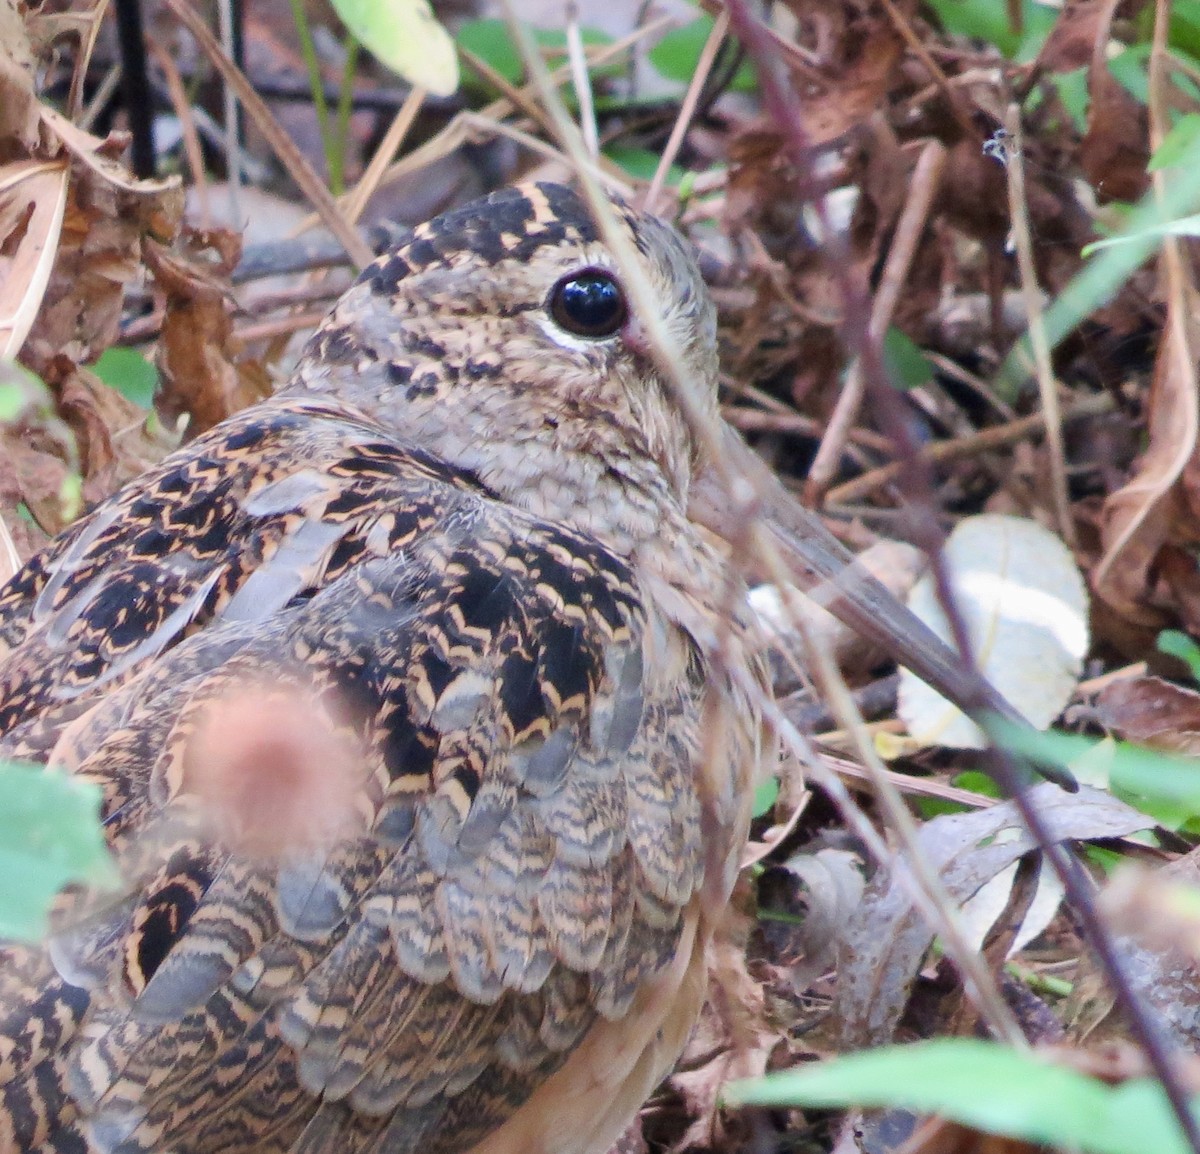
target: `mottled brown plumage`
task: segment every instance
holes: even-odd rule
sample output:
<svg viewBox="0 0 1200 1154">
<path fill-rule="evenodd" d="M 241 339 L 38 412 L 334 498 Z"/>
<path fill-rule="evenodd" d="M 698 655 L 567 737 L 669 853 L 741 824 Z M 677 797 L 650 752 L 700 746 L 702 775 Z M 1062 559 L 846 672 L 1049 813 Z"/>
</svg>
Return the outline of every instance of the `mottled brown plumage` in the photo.
<svg viewBox="0 0 1200 1154">
<path fill-rule="evenodd" d="M 631 314 L 610 332 L 580 335 L 556 320 L 556 287 L 580 272 L 619 284 L 620 274 L 579 199 L 559 186 L 510 189 L 417 229 L 400 249 L 374 264 L 338 304 L 282 393 L 206 433 L 82 519 L 0 590 L 0 754 L 62 765 L 102 785 L 106 828 L 127 884 L 120 895 L 66 897 L 49 949 L 0 949 L 0 1151 L 502 1152 L 603 1151 L 675 1059 L 704 995 L 703 951 L 732 884 L 753 778 L 770 754 L 748 686 L 763 677 L 737 612 L 740 586 L 685 512 L 697 450 Z M 716 404 L 713 312 L 691 258 L 668 226 L 618 206 L 700 397 Z M 346 810 L 308 838 L 257 845 L 253 829 L 280 821 L 276 812 L 238 813 L 236 829 L 214 817 L 213 789 L 284 804 L 270 776 L 312 752 L 345 782 Z"/>
</svg>

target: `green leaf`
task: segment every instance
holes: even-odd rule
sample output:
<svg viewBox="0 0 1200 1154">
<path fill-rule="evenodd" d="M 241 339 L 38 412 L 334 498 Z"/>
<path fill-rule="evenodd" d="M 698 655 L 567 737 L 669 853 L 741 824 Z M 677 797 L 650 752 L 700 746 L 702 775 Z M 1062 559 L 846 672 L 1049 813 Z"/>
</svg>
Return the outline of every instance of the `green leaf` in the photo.
<svg viewBox="0 0 1200 1154">
<path fill-rule="evenodd" d="M 1140 810 L 1165 825 L 1178 825 L 1200 813 L 1200 761 L 1150 750 L 1123 742 L 1117 743 L 1055 732 L 1040 733 L 996 720 L 994 729 L 1005 747 L 1040 764 L 1069 768 L 1086 759 L 1094 759 L 1101 753 L 1108 762 L 1109 785 L 1112 790 Z"/>
<path fill-rule="evenodd" d="M 1007 58 L 1022 61 L 1030 61 L 1037 55 L 1057 20 L 1057 11 L 1032 0 L 1022 0 L 1022 30 L 1018 33 L 1008 18 L 1008 0 L 929 0 L 929 6 L 933 9 L 946 32 L 986 42 L 994 46 Z"/>
<path fill-rule="evenodd" d="M 1170 9 L 1168 40 L 1170 47 L 1193 57 L 1200 57 L 1200 2 L 1196 0 L 1173 0 Z"/>
<path fill-rule="evenodd" d="M 779 795 L 779 782 L 777 778 L 772 777 L 760 783 L 755 789 L 752 813 L 752 817 L 756 818 L 761 817 L 771 811 Z"/>
<path fill-rule="evenodd" d="M 524 71 L 522 59 L 505 22 L 496 18 L 470 20 L 460 28 L 455 38 L 459 46 L 477 56 L 510 83 L 517 84 L 523 79 Z"/>
<path fill-rule="evenodd" d="M 332 0 L 333 6 L 349 31 L 383 64 L 411 83 L 425 88 L 435 95 L 448 96 L 458 87 L 458 63 L 453 41 L 447 31 L 435 18 L 427 0 Z"/>
<path fill-rule="evenodd" d="M 660 160 L 659 156 L 651 150 L 615 145 L 604 148 L 604 154 L 630 176 L 635 179 L 648 181 L 652 179 Z M 686 175 L 685 169 L 673 163 L 668 168 L 666 183 L 671 186 L 678 186 Z"/>
<path fill-rule="evenodd" d="M 1150 49 L 1149 45 L 1139 44 L 1127 48 L 1108 60 L 1109 71 L 1122 87 L 1142 105 L 1147 105 L 1149 97 L 1148 64 Z"/>
<path fill-rule="evenodd" d="M 1177 165 L 1185 159 L 1186 155 L 1200 137 L 1200 114 L 1189 113 L 1180 117 L 1171 127 L 1152 156 L 1148 166 L 1148 171 L 1155 171 Z"/>
<path fill-rule="evenodd" d="M 15 361 L 0 361 L 0 421 L 7 422 L 14 421 L 23 414 L 35 415 L 39 417 L 51 417 L 54 413 L 54 401 L 50 390 L 38 376 Z"/>
<path fill-rule="evenodd" d="M 892 327 L 883 334 L 882 353 L 889 380 L 904 392 L 930 382 L 933 376 L 933 367 L 918 345 L 899 329 Z"/>
<path fill-rule="evenodd" d="M 1055 297 L 1042 316 L 1047 339 L 1052 350 L 1094 310 L 1116 293 L 1124 282 L 1146 259 L 1155 245 L 1155 230 L 1200 209 L 1200 141 L 1187 150 L 1185 159 L 1173 168 L 1160 201 L 1156 189 L 1149 190 L 1128 215 L 1123 236 L 1129 243 L 1103 242 L 1110 246 L 1085 264 L 1083 268 Z M 994 383 L 1001 396 L 1012 400 L 1029 376 L 1029 365 L 1033 362 L 1026 335 L 1010 351 Z"/>
<path fill-rule="evenodd" d="M 55 895 L 65 884 L 78 881 L 111 888 L 119 879 L 108 852 L 99 818 L 101 791 L 97 785 L 39 767 L 5 762 L 0 763 L 0 938 L 35 941 L 45 933 L 47 908 Z"/>
<path fill-rule="evenodd" d="M 1176 630 L 1163 630 L 1157 637 L 1156 646 L 1159 652 L 1172 656 L 1188 665 L 1193 679 L 1200 682 L 1200 647 L 1194 639 L 1187 634 Z"/>
<path fill-rule="evenodd" d="M 714 26 L 714 17 L 703 15 L 688 24 L 666 33 L 648 53 L 649 62 L 663 77 L 685 84 L 690 83 L 696 71 L 700 56 Z M 751 64 L 742 62 L 729 85 L 733 91 L 754 91 L 757 87 L 757 76 Z"/>
<path fill-rule="evenodd" d="M 1133 245 L 1140 246 L 1155 244 L 1166 236 L 1182 236 L 1191 237 L 1200 236 L 1200 213 L 1154 224 L 1143 229 L 1126 232 L 1116 236 L 1096 241 L 1084 246 L 1081 255 L 1085 258 L 1102 249 Z"/>
<path fill-rule="evenodd" d="M 962 1038 L 950 1038 L 883 1048 L 731 1085 L 725 1092 L 725 1104 L 833 1108 L 853 1106 L 901 1108 L 923 1114 L 935 1114 L 984 1132 L 1007 1136 L 1027 1142 L 1093 1154 L 1187 1154 L 1189 1148 L 1158 1082 L 1140 1078 L 1113 1087 L 1079 1072 L 997 1044 Z"/>
<path fill-rule="evenodd" d="M 158 381 L 158 370 L 133 348 L 110 347 L 90 368 L 104 383 L 115 389 L 127 399 L 145 409 L 151 408 Z"/>
<path fill-rule="evenodd" d="M 1071 118 L 1075 130 L 1082 133 L 1086 130 L 1086 121 L 1090 98 L 1088 79 L 1088 68 L 1084 66 L 1067 72 L 1051 74 L 1047 79 L 1052 83 L 1065 110 Z"/>
<path fill-rule="evenodd" d="M 457 44 L 480 58 L 510 83 L 519 84 L 524 80 L 524 65 L 519 51 L 504 20 L 493 18 L 485 18 L 466 22 L 459 30 L 456 37 Z M 566 51 L 566 35 L 564 30 L 532 29 L 533 39 L 543 50 Z M 610 44 L 614 41 L 609 35 L 593 28 L 580 28 L 580 37 L 585 47 L 596 47 Z M 592 69 L 593 78 L 618 75 L 622 67 L 619 61 Z"/>
<path fill-rule="evenodd" d="M 18 385 L 5 383 L 0 385 L 0 422 L 12 422 L 19 416 L 26 403 L 26 392 Z"/>
</svg>

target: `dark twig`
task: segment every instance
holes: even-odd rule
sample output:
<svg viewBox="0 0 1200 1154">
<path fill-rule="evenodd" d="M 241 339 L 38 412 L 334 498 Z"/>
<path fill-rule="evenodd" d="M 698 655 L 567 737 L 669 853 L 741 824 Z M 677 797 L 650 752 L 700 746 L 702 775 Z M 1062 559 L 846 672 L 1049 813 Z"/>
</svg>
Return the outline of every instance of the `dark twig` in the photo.
<svg viewBox="0 0 1200 1154">
<path fill-rule="evenodd" d="M 904 471 L 897 481 L 914 512 L 911 539 L 928 553 L 939 599 L 958 648 L 963 680 L 960 690 L 974 719 L 986 728 L 986 688 L 973 663 L 965 625 L 957 606 L 941 547 L 943 536 L 933 512 L 933 479 L 929 462 L 922 458 L 912 420 L 899 392 L 887 385 L 878 342 L 869 339 L 866 287 L 854 274 L 841 237 L 829 225 L 821 197 L 815 206 L 822 219 L 826 261 L 843 300 L 842 339 L 846 348 L 861 359 L 869 397 L 882 428 L 889 430 Z M 1200 1154 L 1200 1130 L 1161 1023 L 1135 987 L 1094 902 L 1090 881 L 1074 854 L 1053 839 L 1046 824 L 1029 799 L 1023 771 L 1015 756 L 995 746 L 987 758 L 992 775 L 1013 798 L 1028 828 L 1059 879 L 1104 970 L 1113 993 L 1163 1090 L 1192 1151 Z M 764 105 L 782 135 L 783 145 L 801 175 L 807 172 L 810 146 L 803 127 L 797 94 L 782 78 L 780 56 L 762 24 L 751 13 L 745 0 L 725 0 L 733 28 L 758 66 Z"/>
</svg>

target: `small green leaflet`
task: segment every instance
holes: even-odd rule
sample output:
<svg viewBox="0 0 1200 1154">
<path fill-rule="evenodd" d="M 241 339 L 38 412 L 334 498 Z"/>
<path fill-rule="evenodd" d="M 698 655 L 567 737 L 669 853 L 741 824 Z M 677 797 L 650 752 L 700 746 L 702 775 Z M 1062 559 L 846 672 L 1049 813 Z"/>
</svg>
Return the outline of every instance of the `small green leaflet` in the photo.
<svg viewBox="0 0 1200 1154">
<path fill-rule="evenodd" d="M 116 346 L 108 348 L 90 368 L 106 384 L 115 389 L 128 400 L 144 409 L 151 407 L 158 380 L 158 370 L 135 350 Z"/>
<path fill-rule="evenodd" d="M 0 761 L 0 938 L 35 941 L 47 932 L 46 913 L 53 898 L 67 883 L 80 882 L 110 888 L 119 882 L 116 868 L 108 853 L 99 817 L 101 794 L 99 786 L 56 772 L 21 764 Z"/>
<path fill-rule="evenodd" d="M 448 96 L 458 87 L 458 62 L 453 41 L 446 30 L 433 15 L 428 0 L 332 0 L 333 6 L 349 31 L 382 63 L 413 84 L 427 89 L 436 96 Z"/>
<path fill-rule="evenodd" d="M 465 23 L 458 31 L 456 39 L 459 46 L 475 55 L 512 84 L 520 84 L 524 78 L 526 68 L 506 22 L 496 18 L 483 18 Z M 565 57 L 566 49 L 566 33 L 562 30 L 530 28 L 534 40 L 543 50 L 559 50 Z M 586 49 L 611 44 L 613 38 L 598 30 L 583 26 L 579 33 Z M 620 76 L 623 65 L 617 61 L 589 69 L 593 78 Z M 468 83 L 479 85 L 479 81 L 472 81 L 468 73 Z"/>
<path fill-rule="evenodd" d="M 1194 680 L 1200 682 L 1200 648 L 1194 639 L 1187 634 L 1176 630 L 1162 630 L 1156 640 L 1156 647 L 1159 652 L 1172 656 L 1187 664 Z"/>
<path fill-rule="evenodd" d="M 752 816 L 756 818 L 764 816 L 772 810 L 778 798 L 780 787 L 778 778 L 770 777 L 756 786 L 753 800 Z"/>
<path fill-rule="evenodd" d="M 705 14 L 685 26 L 667 32 L 648 53 L 649 62 L 665 78 L 686 84 L 692 80 L 701 54 L 715 23 L 713 17 Z M 755 70 L 749 63 L 743 62 L 728 85 L 733 91 L 753 92 L 758 85 Z"/>
</svg>

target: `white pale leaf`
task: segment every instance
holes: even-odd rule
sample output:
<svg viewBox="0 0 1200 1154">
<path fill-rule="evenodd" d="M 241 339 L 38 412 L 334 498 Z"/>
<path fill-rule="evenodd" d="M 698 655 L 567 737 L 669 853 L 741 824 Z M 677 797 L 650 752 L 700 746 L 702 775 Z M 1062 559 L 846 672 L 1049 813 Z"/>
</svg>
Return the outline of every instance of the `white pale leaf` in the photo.
<svg viewBox="0 0 1200 1154">
<path fill-rule="evenodd" d="M 968 631 L 972 650 L 980 670 L 1036 729 L 1045 729 L 1062 710 L 1077 683 L 1088 644 L 1088 600 L 1084 583 L 1071 554 L 1058 537 L 1031 520 L 989 513 L 962 521 L 949 537 L 944 551 L 958 608 Z M 902 668 L 897 711 L 912 736 L 924 743 L 960 748 L 982 748 L 986 743 L 982 733 L 963 713 L 909 671 Z M 908 600 L 909 608 L 941 637 L 954 644 L 928 575 L 915 586 Z"/>
<path fill-rule="evenodd" d="M 1008 906 L 1019 863 L 1013 862 L 986 883 L 962 905 L 960 916 L 966 942 L 976 950 L 981 950 L 988 935 Z M 1049 927 L 1062 902 L 1063 888 L 1056 874 L 1040 864 L 1035 894 L 1021 921 L 1006 956 L 1011 958 Z"/>
<path fill-rule="evenodd" d="M 414 85 L 422 87 L 439 96 L 446 96 L 454 92 L 458 84 L 458 62 L 453 40 L 433 14 L 428 0 L 332 0 L 333 6 L 348 29 L 381 62 Z"/>
</svg>

